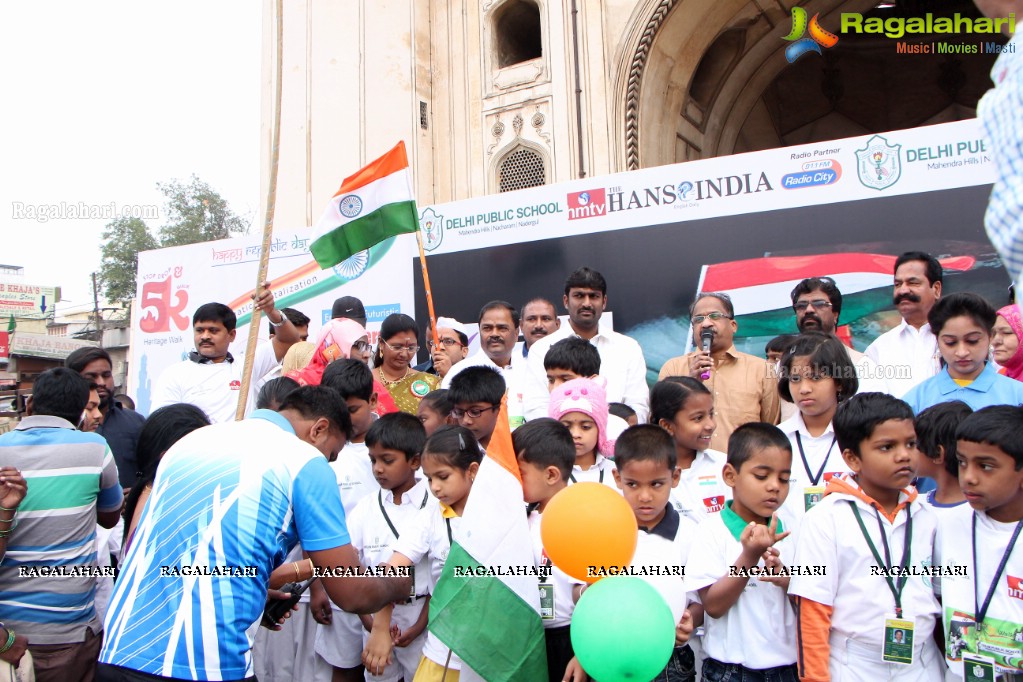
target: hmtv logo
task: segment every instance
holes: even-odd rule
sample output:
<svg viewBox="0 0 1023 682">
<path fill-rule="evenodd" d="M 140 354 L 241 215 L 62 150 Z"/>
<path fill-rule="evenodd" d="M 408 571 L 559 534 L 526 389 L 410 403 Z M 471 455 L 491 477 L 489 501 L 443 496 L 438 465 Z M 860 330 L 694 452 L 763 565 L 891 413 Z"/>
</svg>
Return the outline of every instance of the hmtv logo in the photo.
<svg viewBox="0 0 1023 682">
<path fill-rule="evenodd" d="M 607 211 L 606 202 L 606 193 L 604 188 L 600 188 L 571 193 L 567 195 L 568 212 L 569 220 L 580 219 L 606 215 Z"/>
<path fill-rule="evenodd" d="M 1023 578 L 1013 576 L 1006 574 L 1007 585 L 1008 589 L 1008 595 L 1014 598 L 1023 600 Z"/>
<path fill-rule="evenodd" d="M 782 39 L 792 42 L 785 50 L 786 60 L 791 64 L 808 52 L 822 53 L 821 47 L 832 48 L 839 40 L 838 36 L 824 29 L 819 22 L 819 14 L 815 14 L 808 22 L 806 10 L 801 7 L 793 7 L 791 11 L 792 21 L 790 34 Z M 808 30 L 810 37 L 803 37 Z"/>
</svg>

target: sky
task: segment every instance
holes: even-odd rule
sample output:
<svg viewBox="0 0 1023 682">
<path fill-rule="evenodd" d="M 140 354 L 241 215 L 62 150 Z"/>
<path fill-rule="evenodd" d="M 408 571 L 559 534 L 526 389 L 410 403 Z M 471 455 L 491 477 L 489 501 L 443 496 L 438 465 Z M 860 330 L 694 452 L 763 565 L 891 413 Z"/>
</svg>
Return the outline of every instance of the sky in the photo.
<svg viewBox="0 0 1023 682">
<path fill-rule="evenodd" d="M 49 0 L 0 3 L 0 77 L 4 106 L 0 108 L 0 231 L 4 236 L 0 264 L 24 266 L 21 283 L 63 288 L 58 315 L 92 308 L 91 273 L 100 269 L 101 232 L 110 218 L 99 211 L 160 213 L 146 222 L 154 233 L 167 217 L 156 183 L 178 179 L 186 183 L 193 173 L 219 191 L 236 213 L 251 221 L 259 220 L 261 2 L 254 0 L 178 0 L 172 3 Z M 44 218 L 44 214 L 84 209 L 97 218 Z"/>
</svg>

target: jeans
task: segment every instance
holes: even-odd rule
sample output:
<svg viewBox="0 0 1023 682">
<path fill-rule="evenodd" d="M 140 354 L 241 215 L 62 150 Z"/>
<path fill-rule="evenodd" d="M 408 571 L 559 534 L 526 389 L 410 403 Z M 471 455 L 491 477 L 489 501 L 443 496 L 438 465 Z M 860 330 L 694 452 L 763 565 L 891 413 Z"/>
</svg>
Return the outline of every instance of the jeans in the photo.
<svg viewBox="0 0 1023 682">
<path fill-rule="evenodd" d="M 738 664 L 723 663 L 711 658 L 706 658 L 703 663 L 702 682 L 798 682 L 797 666 L 795 664 L 760 670 L 750 669 Z"/>
<path fill-rule="evenodd" d="M 651 682 L 695 682 L 695 654 L 688 644 L 681 647 L 675 647 L 671 656 L 664 670 L 655 677 Z"/>
</svg>

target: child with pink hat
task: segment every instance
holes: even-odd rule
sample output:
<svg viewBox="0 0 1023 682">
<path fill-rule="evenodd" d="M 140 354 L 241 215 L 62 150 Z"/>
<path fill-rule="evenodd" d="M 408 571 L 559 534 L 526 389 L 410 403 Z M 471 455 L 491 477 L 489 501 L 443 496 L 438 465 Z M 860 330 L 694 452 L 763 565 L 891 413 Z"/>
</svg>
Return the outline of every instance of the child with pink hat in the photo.
<svg viewBox="0 0 1023 682">
<path fill-rule="evenodd" d="M 568 381 L 554 389 L 550 396 L 548 415 L 568 427 L 573 437 L 576 449 L 576 462 L 568 484 L 584 481 L 600 482 L 618 491 L 612 472 L 615 466 L 612 461 L 614 442 L 608 439 L 607 426 L 609 412 L 603 378 L 598 377 L 594 379 L 582 378 Z"/>
</svg>

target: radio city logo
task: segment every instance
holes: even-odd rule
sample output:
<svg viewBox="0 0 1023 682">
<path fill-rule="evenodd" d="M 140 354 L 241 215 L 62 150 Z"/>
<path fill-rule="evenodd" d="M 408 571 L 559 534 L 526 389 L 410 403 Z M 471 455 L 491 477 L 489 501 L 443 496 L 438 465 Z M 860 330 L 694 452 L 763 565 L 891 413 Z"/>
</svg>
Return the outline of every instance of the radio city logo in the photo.
<svg viewBox="0 0 1023 682">
<path fill-rule="evenodd" d="M 793 7 L 791 11 L 792 23 L 790 34 L 782 39 L 792 42 L 785 50 L 786 59 L 791 65 L 806 53 L 815 52 L 820 55 L 822 54 L 821 47 L 830 48 L 837 44 L 839 37 L 825 29 L 819 24 L 819 14 L 815 14 L 811 20 L 807 21 L 807 11 L 801 7 Z M 810 37 L 803 37 L 808 30 Z"/>
<path fill-rule="evenodd" d="M 607 210 L 605 189 L 601 188 L 567 194 L 569 220 L 573 220 L 605 215 Z"/>
<path fill-rule="evenodd" d="M 787 174 L 782 177 L 781 184 L 784 189 L 796 189 L 835 184 L 841 176 L 841 166 L 837 161 L 830 159 L 822 159 L 803 162 L 801 171 Z"/>
</svg>

